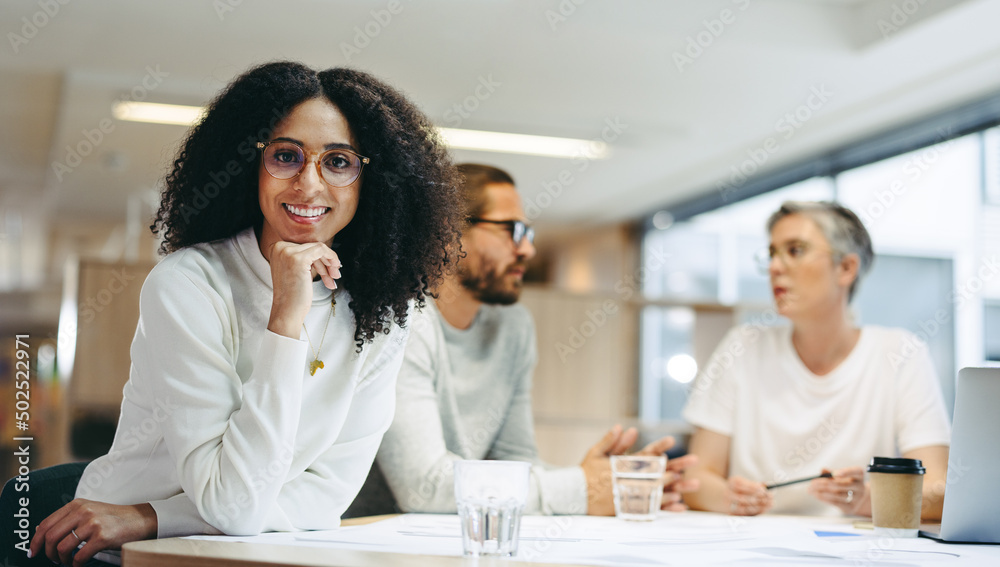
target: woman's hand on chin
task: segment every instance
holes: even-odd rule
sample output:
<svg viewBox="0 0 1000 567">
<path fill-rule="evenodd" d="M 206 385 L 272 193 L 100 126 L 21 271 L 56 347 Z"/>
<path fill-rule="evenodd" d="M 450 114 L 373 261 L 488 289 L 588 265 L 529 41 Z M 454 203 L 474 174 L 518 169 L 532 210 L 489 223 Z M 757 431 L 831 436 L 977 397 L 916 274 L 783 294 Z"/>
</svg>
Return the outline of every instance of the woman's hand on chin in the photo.
<svg viewBox="0 0 1000 567">
<path fill-rule="evenodd" d="M 274 292 L 268 327 L 269 331 L 298 340 L 302 325 L 312 303 L 312 281 L 315 273 L 321 278 L 325 286 L 332 290 L 337 288 L 334 280 L 341 277 L 341 263 L 336 253 L 328 245 L 318 242 L 299 244 L 281 241 L 272 244 L 268 255 Z"/>
<path fill-rule="evenodd" d="M 133 505 L 116 505 L 82 499 L 75 499 L 52 514 L 40 523 L 30 545 L 31 558 L 43 553 L 51 560 L 76 567 L 81 567 L 97 553 L 106 549 L 120 549 L 123 544 L 128 542 L 155 538 L 157 534 L 157 520 L 155 512 L 149 503 Z M 73 553 L 79 546 L 79 552 Z"/>
</svg>

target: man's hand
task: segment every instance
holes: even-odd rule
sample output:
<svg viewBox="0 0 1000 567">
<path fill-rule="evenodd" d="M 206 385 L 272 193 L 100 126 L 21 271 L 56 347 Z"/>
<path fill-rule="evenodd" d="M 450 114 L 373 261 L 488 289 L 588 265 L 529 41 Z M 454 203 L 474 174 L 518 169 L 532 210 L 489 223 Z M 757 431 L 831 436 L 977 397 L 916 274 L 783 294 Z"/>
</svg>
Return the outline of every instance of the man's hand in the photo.
<svg viewBox="0 0 1000 567">
<path fill-rule="evenodd" d="M 613 500 L 612 479 L 609 456 L 623 453 L 634 444 L 638 436 L 638 431 L 634 427 L 623 431 L 621 425 L 615 425 L 605 434 L 603 438 L 588 450 L 581 464 L 587 481 L 588 502 L 587 514 L 592 515 L 611 516 L 615 514 Z"/>
<path fill-rule="evenodd" d="M 696 455 L 690 454 L 672 460 L 668 460 L 663 479 L 664 485 L 663 494 L 661 502 L 661 509 L 672 511 L 683 511 L 688 508 L 682 502 L 682 494 L 695 491 L 701 486 L 697 479 L 685 480 L 683 476 L 684 470 L 697 464 L 698 460 Z M 635 454 L 642 455 L 650 455 L 654 456 L 663 455 L 677 443 L 672 436 L 666 436 L 648 444 Z"/>
<path fill-rule="evenodd" d="M 613 500 L 613 487 L 609 456 L 623 454 L 634 444 L 639 435 L 634 427 L 623 431 L 620 425 L 616 425 L 596 444 L 589 449 L 581 465 L 587 478 L 588 498 L 588 515 L 615 515 Z M 697 455 L 687 455 L 682 457 L 668 461 L 664 477 L 664 485 L 661 509 L 672 511 L 682 511 L 688 509 L 682 502 L 682 494 L 695 491 L 700 487 L 697 479 L 685 480 L 683 476 L 684 470 L 697 464 Z M 651 442 L 635 454 L 641 455 L 663 455 L 675 445 L 675 438 L 668 436 Z"/>
<path fill-rule="evenodd" d="M 52 561 L 76 567 L 81 567 L 98 552 L 107 549 L 120 549 L 121 545 L 128 542 L 155 538 L 157 534 L 157 520 L 155 512 L 149 503 L 134 505 L 115 505 L 82 499 L 75 499 L 52 514 L 40 523 L 31 542 L 30 549 L 32 558 L 43 553 Z M 74 556 L 73 551 L 80 547 Z"/>
</svg>

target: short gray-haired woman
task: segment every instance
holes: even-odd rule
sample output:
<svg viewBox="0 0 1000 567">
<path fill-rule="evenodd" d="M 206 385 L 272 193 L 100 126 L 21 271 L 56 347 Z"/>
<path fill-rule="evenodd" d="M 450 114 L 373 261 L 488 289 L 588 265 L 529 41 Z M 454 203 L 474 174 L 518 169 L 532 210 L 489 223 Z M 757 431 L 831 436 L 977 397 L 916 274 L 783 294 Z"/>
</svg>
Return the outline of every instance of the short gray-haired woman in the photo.
<svg viewBox="0 0 1000 567">
<path fill-rule="evenodd" d="M 777 313 L 792 321 L 789 327 L 738 326 L 729 332 L 698 377 L 682 415 L 695 427 L 689 451 L 699 456 L 699 465 L 689 471 L 689 477 L 700 479 L 701 489 L 685 498 L 692 508 L 741 515 L 754 515 L 768 511 L 817 515 L 838 514 L 870 516 L 871 506 L 863 469 L 873 456 L 900 456 L 922 460 L 926 468 L 922 516 L 926 519 L 940 518 L 951 430 L 928 349 L 906 330 L 856 325 L 848 308 L 861 278 L 871 267 L 873 254 L 870 237 L 854 212 L 832 202 L 786 202 L 767 222 L 771 245 L 761 263 L 769 275 Z M 834 477 L 768 490 L 764 486 L 815 475 L 831 470 Z"/>
</svg>

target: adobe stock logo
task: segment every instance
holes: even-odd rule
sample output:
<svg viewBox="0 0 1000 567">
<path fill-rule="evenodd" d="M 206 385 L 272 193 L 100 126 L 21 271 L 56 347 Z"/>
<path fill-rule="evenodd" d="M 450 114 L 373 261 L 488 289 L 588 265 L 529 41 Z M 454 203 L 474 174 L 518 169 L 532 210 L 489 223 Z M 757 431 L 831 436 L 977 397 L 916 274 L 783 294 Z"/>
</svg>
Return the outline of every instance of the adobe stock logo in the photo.
<svg viewBox="0 0 1000 567">
<path fill-rule="evenodd" d="M 481 104 L 490 98 L 498 88 L 502 86 L 501 82 L 494 80 L 492 72 L 485 76 L 479 75 L 477 84 L 469 95 L 464 98 L 460 103 L 454 103 L 451 108 L 444 112 L 444 118 L 448 125 L 454 128 L 459 128 L 462 124 L 464 120 L 470 118 L 475 111 L 479 109 Z"/>
<path fill-rule="evenodd" d="M 136 276 L 127 273 L 125 269 L 119 269 L 116 271 L 112 271 L 112 276 L 104 287 L 93 296 L 81 301 L 80 306 L 80 316 L 86 324 L 93 321 L 100 312 L 111 303 L 114 297 L 122 292 Z"/>
<path fill-rule="evenodd" d="M 71 173 L 106 140 L 107 136 L 115 131 L 116 125 L 109 116 L 98 121 L 95 128 L 81 130 L 81 138 L 74 144 L 65 145 L 65 158 L 61 161 L 52 161 L 51 168 L 57 180 L 61 183 L 67 174 Z M 160 64 L 146 65 L 143 79 L 131 89 L 127 95 L 115 102 L 142 102 L 148 97 L 150 93 L 159 87 L 170 74 L 160 69 Z"/>
<path fill-rule="evenodd" d="M 524 210 L 526 217 L 530 220 L 536 220 L 541 213 L 563 195 L 565 190 L 579 179 L 570 167 L 566 167 L 558 172 L 553 180 L 541 182 L 543 190 L 534 199 L 525 197 L 524 202 Z M 617 117 L 611 118 L 606 118 L 599 138 L 594 138 L 587 151 L 581 151 L 569 160 L 577 173 L 582 173 L 587 170 L 594 159 L 594 149 L 615 142 L 630 126 Z"/>
<path fill-rule="evenodd" d="M 868 204 L 855 209 L 862 223 L 870 230 L 876 221 L 882 217 L 897 201 L 906 196 L 912 186 L 937 162 L 944 157 L 956 142 L 950 129 L 939 129 L 939 140 L 946 140 L 913 153 L 911 157 L 906 160 L 901 169 L 901 175 L 892 179 L 884 189 L 878 189 L 873 192 L 874 198 L 869 200 Z"/>
<path fill-rule="evenodd" d="M 728 202 L 751 177 L 767 164 L 771 156 L 782 150 L 782 140 L 789 140 L 822 108 L 827 104 L 834 94 L 825 84 L 812 85 L 803 103 L 780 117 L 774 124 L 773 131 L 782 137 L 770 136 L 757 146 L 745 149 L 747 157 L 738 164 L 731 165 L 727 179 L 718 183 L 717 187 L 724 202 Z"/>
<path fill-rule="evenodd" d="M 578 7 L 584 4 L 587 0 L 561 0 L 558 4 L 555 11 L 551 9 L 545 11 L 545 16 L 550 27 L 553 32 L 557 31 L 558 25 L 566 22 L 570 16 L 576 13 Z"/>
<path fill-rule="evenodd" d="M 906 25 L 910 20 L 923 6 L 928 0 L 905 0 L 900 3 L 894 3 L 892 6 L 892 11 L 887 21 L 884 17 L 876 22 L 883 39 L 888 39 L 890 35 L 896 32 Z"/>
<path fill-rule="evenodd" d="M 686 67 L 691 65 L 704 54 L 725 31 L 727 27 L 735 23 L 739 13 L 729 8 L 723 8 L 719 13 L 717 18 L 703 20 L 702 25 L 704 29 L 692 35 L 687 36 L 684 49 L 680 51 L 673 51 L 672 59 L 678 71 L 682 73 Z M 732 0 L 733 4 L 737 6 L 740 12 L 745 11 L 750 4 L 750 0 Z"/>
<path fill-rule="evenodd" d="M 21 20 L 20 34 L 13 32 L 8 32 L 7 36 L 14 54 L 19 54 L 22 46 L 26 45 L 57 17 L 60 12 L 62 6 L 69 4 L 71 0 L 39 0 L 37 4 L 39 9 L 30 16 L 25 16 Z"/>
<path fill-rule="evenodd" d="M 617 300 L 608 299 L 591 309 L 585 309 L 586 320 L 576 326 L 571 326 L 565 341 L 556 341 L 554 348 L 564 364 L 568 357 L 579 351 L 592 336 L 619 312 L 619 306 Z M 629 301 L 632 297 L 640 291 L 643 283 L 646 279 L 666 266 L 670 254 L 665 252 L 661 248 L 655 247 L 650 250 L 651 259 L 644 265 L 639 267 L 633 274 L 625 276 L 614 285 L 614 290 L 619 296 L 622 303 Z"/>
<path fill-rule="evenodd" d="M 383 9 L 369 11 L 371 18 L 363 25 L 354 27 L 354 35 L 351 43 L 342 41 L 339 46 L 345 60 L 349 63 L 354 56 L 361 54 L 363 50 L 369 46 L 375 38 L 379 36 L 392 22 L 394 17 L 400 14 L 405 7 L 400 0 L 390 0 Z"/>
</svg>

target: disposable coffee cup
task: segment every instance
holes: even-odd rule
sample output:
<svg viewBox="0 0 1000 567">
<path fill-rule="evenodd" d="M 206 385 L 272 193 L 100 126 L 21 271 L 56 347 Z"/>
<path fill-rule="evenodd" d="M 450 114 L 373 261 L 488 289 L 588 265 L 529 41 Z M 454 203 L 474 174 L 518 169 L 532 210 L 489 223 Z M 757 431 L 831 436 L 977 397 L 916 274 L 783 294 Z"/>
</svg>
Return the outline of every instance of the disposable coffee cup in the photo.
<svg viewBox="0 0 1000 567">
<path fill-rule="evenodd" d="M 891 537 L 917 537 L 920 525 L 924 468 L 921 461 L 916 459 L 873 457 L 867 469 L 870 477 L 872 520 L 876 534 Z"/>
</svg>

